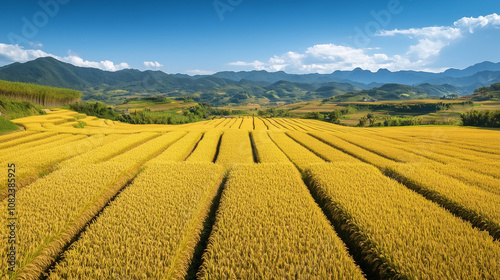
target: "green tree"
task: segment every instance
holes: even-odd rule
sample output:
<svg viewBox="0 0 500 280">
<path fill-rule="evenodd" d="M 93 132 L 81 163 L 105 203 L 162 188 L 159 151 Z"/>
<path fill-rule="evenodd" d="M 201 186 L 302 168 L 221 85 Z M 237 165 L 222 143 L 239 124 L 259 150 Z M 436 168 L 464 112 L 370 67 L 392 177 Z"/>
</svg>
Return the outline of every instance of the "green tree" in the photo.
<svg viewBox="0 0 500 280">
<path fill-rule="evenodd" d="M 338 123 L 340 118 L 342 115 L 341 111 L 339 110 L 335 110 L 327 114 L 328 117 L 330 122 L 334 123 Z"/>
<path fill-rule="evenodd" d="M 368 119 L 366 116 L 364 116 L 360 118 L 359 121 L 358 126 L 363 127 L 365 126 Z"/>
</svg>

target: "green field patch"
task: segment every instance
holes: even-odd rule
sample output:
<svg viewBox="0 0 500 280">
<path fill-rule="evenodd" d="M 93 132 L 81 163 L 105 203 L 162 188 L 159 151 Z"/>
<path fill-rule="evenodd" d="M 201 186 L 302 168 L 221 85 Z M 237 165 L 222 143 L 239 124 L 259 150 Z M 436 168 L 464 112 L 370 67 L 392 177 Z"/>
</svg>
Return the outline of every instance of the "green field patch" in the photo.
<svg viewBox="0 0 500 280">
<path fill-rule="evenodd" d="M 19 130 L 19 128 L 13 123 L 9 120 L 5 118 L 0 116 L 0 134 L 3 133 Z"/>
</svg>

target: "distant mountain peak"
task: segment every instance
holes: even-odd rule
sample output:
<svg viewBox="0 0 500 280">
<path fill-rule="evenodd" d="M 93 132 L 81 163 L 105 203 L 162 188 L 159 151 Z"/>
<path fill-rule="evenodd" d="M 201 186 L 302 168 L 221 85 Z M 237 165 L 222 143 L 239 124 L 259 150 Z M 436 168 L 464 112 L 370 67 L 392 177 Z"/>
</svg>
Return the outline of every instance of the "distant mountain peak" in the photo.
<svg viewBox="0 0 500 280">
<path fill-rule="evenodd" d="M 496 82 L 500 82 L 500 63 L 485 61 L 463 69 L 449 69 L 442 73 L 434 73 L 414 71 L 401 71 L 393 72 L 384 68 L 379 69 L 375 72 L 357 67 L 351 71 L 339 70 L 329 74 L 289 74 L 283 71 L 270 72 L 263 70 L 241 71 L 224 71 L 209 75 L 190 76 L 183 74 L 167 74 L 161 71 L 126 69 L 114 72 L 100 70 L 96 68 L 80 67 L 60 61 L 52 57 L 45 57 L 22 63 L 13 63 L 0 68 L 0 79 L 11 81 L 25 82 L 58 87 L 65 87 L 80 90 L 100 88 L 105 85 L 115 88 L 121 87 L 137 92 L 179 92 L 187 88 L 196 89 L 200 92 L 213 89 L 211 87 L 231 84 L 238 86 L 251 84 L 257 87 L 266 87 L 276 83 L 280 83 L 307 88 L 303 85 L 311 85 L 318 88 L 331 83 L 340 83 L 362 89 L 369 89 L 387 84 L 397 84 L 416 85 L 423 84 L 449 86 L 460 88 L 461 92 L 467 91 L 472 93 L 477 87 L 489 85 Z"/>
<path fill-rule="evenodd" d="M 489 71 L 500 71 L 500 63 L 495 63 L 488 61 L 483 61 L 483 62 L 475 64 L 466 68 L 461 70 L 459 69 L 451 68 L 443 72 L 444 75 L 456 78 L 461 77 L 470 76 L 480 72 Z"/>
</svg>

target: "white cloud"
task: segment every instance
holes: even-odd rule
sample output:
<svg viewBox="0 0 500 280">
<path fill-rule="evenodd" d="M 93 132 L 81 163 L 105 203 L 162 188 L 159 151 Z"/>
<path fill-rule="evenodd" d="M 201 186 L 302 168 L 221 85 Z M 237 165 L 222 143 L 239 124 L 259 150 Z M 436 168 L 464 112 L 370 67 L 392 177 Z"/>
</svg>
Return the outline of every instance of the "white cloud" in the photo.
<svg viewBox="0 0 500 280">
<path fill-rule="evenodd" d="M 40 50 L 26 50 L 21 47 L 17 45 L 11 45 L 0 43 L 0 57 L 4 57 L 8 60 L 15 62 L 23 62 L 35 59 L 41 57 L 46 57 L 51 55 Z"/>
<path fill-rule="evenodd" d="M 185 72 L 189 75 L 211 75 L 215 73 L 216 72 L 206 70 L 202 70 L 197 69 L 193 70 L 189 70 Z"/>
<path fill-rule="evenodd" d="M 45 52 L 41 50 L 25 49 L 18 45 L 12 45 L 0 43 L 0 57 L 5 57 L 8 61 L 17 62 L 24 62 L 36 59 L 42 57 L 52 57 L 58 60 L 72 64 L 76 66 L 85 67 L 89 67 L 96 68 L 107 71 L 116 71 L 128 68 L 131 68 L 128 64 L 124 62 L 117 64 L 111 61 L 107 60 L 97 62 L 85 60 L 75 54 L 70 53 L 65 57 L 61 57 Z"/>
<path fill-rule="evenodd" d="M 401 70 L 411 68 L 419 68 L 423 66 L 422 60 L 410 60 L 409 57 L 399 55 L 391 56 L 378 52 L 378 49 L 357 49 L 345 46 L 330 44 L 320 44 L 307 48 L 304 53 L 288 52 L 282 55 L 276 55 L 272 57 L 266 62 L 257 61 L 251 62 L 246 62 L 240 61 L 229 63 L 232 66 L 249 66 L 256 70 L 279 71 L 285 71 L 291 73 L 319 73 L 323 74 L 330 73 L 337 70 L 351 70 L 359 67 L 367 70 L 376 71 L 381 68 L 386 68 L 392 70 Z M 377 51 L 377 53 L 370 54 L 371 51 Z"/>
<path fill-rule="evenodd" d="M 248 62 L 238 61 L 229 63 L 229 65 L 234 66 L 251 66 L 258 70 L 263 70 L 264 64 L 264 63 L 257 60 L 253 62 Z"/>
<path fill-rule="evenodd" d="M 462 37 L 460 28 L 446 27 L 442 26 L 440 27 L 434 27 L 414 28 L 402 30 L 397 29 L 393 30 L 383 30 L 376 35 L 379 36 L 385 36 L 406 35 L 412 37 L 422 37 L 430 39 L 445 39 L 452 40 Z"/>
<path fill-rule="evenodd" d="M 475 30 L 480 28 L 484 28 L 492 26 L 495 27 L 500 27 L 500 16 L 495 13 L 485 16 L 480 16 L 476 18 L 472 17 L 464 17 L 454 23 L 454 27 L 455 26 L 461 29 L 468 29 L 469 33 L 474 33 Z"/>
<path fill-rule="evenodd" d="M 143 63 L 145 67 L 150 68 L 158 68 L 163 67 L 163 65 L 156 61 L 144 61 L 144 63 Z"/>
<path fill-rule="evenodd" d="M 449 43 L 446 43 L 440 40 L 438 40 L 434 41 L 427 38 L 423 39 L 421 39 L 418 44 L 410 46 L 409 50 L 406 55 L 415 56 L 420 59 L 429 59 L 429 58 L 438 56 L 441 51 L 444 47 L 449 45 Z"/>
<path fill-rule="evenodd" d="M 383 30 L 376 35 L 382 37 L 400 35 L 404 35 L 410 38 L 418 39 L 418 43 L 410 47 L 406 55 L 413 56 L 425 60 L 430 59 L 439 55 L 442 49 L 451 44 L 455 40 L 464 37 L 467 31 L 473 34 L 475 30 L 492 26 L 496 27 L 500 27 L 500 16 L 495 13 L 485 16 L 480 16 L 476 18 L 472 17 L 466 17 L 454 22 L 453 26 L 440 26 L 417 28 L 413 28 L 401 30 L 397 29 L 391 30 Z"/>
<path fill-rule="evenodd" d="M 369 63 L 374 59 L 366 54 L 366 49 L 356 49 L 349 47 L 331 44 L 320 44 L 308 48 L 305 52 L 305 56 L 302 57 L 303 61 L 307 61 L 305 62 L 312 65 L 326 63 L 339 65 L 339 67 L 344 68 L 348 67 L 351 65 L 355 65 L 358 67 L 363 64 Z"/>
<path fill-rule="evenodd" d="M 232 66 L 249 67 L 259 70 L 277 71 L 281 70 L 293 73 L 330 73 L 336 70 L 351 70 L 358 67 L 367 70 L 375 71 L 384 68 L 394 71 L 401 70 L 416 70 L 434 72 L 439 72 L 445 70 L 441 68 L 437 69 L 430 67 L 444 48 L 480 28 L 495 27 L 500 27 L 500 16 L 495 14 L 485 16 L 475 17 L 465 17 L 457 21 L 451 26 L 437 26 L 405 29 L 383 30 L 375 35 L 379 37 L 393 37 L 398 35 L 405 36 L 416 41 L 410 45 L 404 53 L 392 55 L 384 54 L 380 48 L 354 48 L 346 46 L 331 44 L 320 44 L 307 48 L 303 53 L 299 53 L 290 51 L 281 55 L 275 55 L 264 62 L 257 60 L 253 62 L 236 61 L 228 64 Z"/>
<path fill-rule="evenodd" d="M 426 67 L 441 51 L 445 47 L 452 41 L 461 37 L 461 32 L 459 28 L 445 27 L 427 27 L 425 28 L 417 29 L 382 31 L 378 36 L 385 37 L 399 35 L 408 36 L 414 38 L 418 38 L 418 43 L 409 47 L 406 53 L 399 55 L 390 56 L 380 51 L 380 48 L 368 48 L 362 49 L 333 44 L 320 44 L 307 48 L 304 53 L 288 52 L 281 55 L 276 55 L 272 57 L 265 63 L 260 61 L 248 62 L 239 61 L 228 64 L 232 66 L 249 66 L 257 70 L 280 71 L 285 71 L 293 73 L 330 73 L 337 70 L 351 70 L 358 67 L 367 70 L 376 71 L 381 68 L 385 68 L 394 71 L 411 69 L 420 70 L 424 70 L 435 72 L 436 70 Z"/>
<path fill-rule="evenodd" d="M 29 44 L 31 47 L 36 49 L 37 48 L 43 48 L 43 44 L 39 42 L 29 42 Z"/>
<path fill-rule="evenodd" d="M 409 47 L 409 49 L 406 55 L 425 60 L 438 56 L 442 49 L 450 44 L 452 41 L 462 37 L 462 30 L 459 28 L 440 26 L 442 27 L 434 27 L 414 28 L 402 30 L 394 29 L 396 30 L 383 30 L 376 35 L 378 36 L 385 37 L 389 36 L 404 35 L 413 38 L 418 39 L 418 43 Z"/>
<path fill-rule="evenodd" d="M 108 60 L 97 62 L 90 61 L 86 60 L 83 59 L 78 56 L 72 55 L 68 55 L 70 56 L 59 58 L 60 57 L 55 57 L 56 59 L 75 65 L 75 66 L 86 67 L 96 68 L 107 71 L 116 71 L 126 69 L 131 67 L 126 63 L 122 62 L 123 63 L 116 64 L 113 62 Z"/>
<path fill-rule="evenodd" d="M 373 56 L 375 62 L 380 63 L 384 62 L 385 61 L 389 60 L 389 59 L 388 55 L 384 54 L 375 53 Z"/>
</svg>

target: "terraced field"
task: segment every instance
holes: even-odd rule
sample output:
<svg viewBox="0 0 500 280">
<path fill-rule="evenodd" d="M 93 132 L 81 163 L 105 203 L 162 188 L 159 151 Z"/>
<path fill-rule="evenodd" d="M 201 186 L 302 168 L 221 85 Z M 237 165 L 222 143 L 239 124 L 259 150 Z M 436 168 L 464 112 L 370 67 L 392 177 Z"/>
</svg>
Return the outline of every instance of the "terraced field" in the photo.
<svg viewBox="0 0 500 280">
<path fill-rule="evenodd" d="M 157 125 L 133 125 L 90 117 L 61 109 L 46 115 L 13 120 L 25 127 L 25 131 L 0 136 L 0 158 L 3 168 L 0 174 L 0 218 L 7 226 L 0 227 L 1 279 L 366 279 L 500 279 L 500 131 L 459 127 L 351 128 L 313 120 L 251 117 L 219 119 L 177 126 Z M 78 122 L 86 122 L 84 128 L 77 128 Z"/>
</svg>

